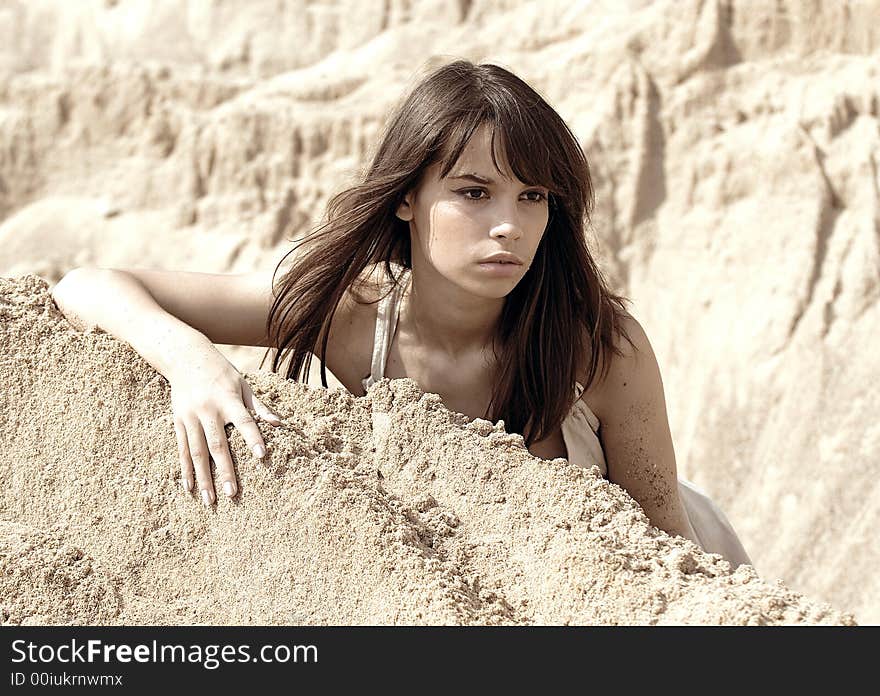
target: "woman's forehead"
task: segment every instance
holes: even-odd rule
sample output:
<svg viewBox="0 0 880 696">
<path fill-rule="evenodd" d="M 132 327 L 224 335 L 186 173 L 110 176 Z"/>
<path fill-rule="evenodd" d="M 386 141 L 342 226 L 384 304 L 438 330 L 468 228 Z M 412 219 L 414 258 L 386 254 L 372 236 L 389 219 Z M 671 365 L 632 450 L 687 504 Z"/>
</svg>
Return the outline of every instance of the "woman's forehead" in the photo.
<svg viewBox="0 0 880 696">
<path fill-rule="evenodd" d="M 495 138 L 495 158 L 492 157 L 492 131 L 486 126 L 482 126 L 467 142 L 458 159 L 453 163 L 447 178 L 463 174 L 470 174 L 493 180 L 502 179 L 517 181 L 511 169 L 503 145 L 500 132 Z M 438 177 L 442 168 L 442 164 L 437 171 Z"/>
<path fill-rule="evenodd" d="M 505 148 L 505 138 L 502 129 L 493 129 L 489 124 L 483 124 L 475 131 L 465 145 L 457 165 L 490 167 L 496 171 L 495 160 L 502 169 L 509 168 Z M 494 162 L 493 159 L 493 139 L 494 141 Z"/>
</svg>

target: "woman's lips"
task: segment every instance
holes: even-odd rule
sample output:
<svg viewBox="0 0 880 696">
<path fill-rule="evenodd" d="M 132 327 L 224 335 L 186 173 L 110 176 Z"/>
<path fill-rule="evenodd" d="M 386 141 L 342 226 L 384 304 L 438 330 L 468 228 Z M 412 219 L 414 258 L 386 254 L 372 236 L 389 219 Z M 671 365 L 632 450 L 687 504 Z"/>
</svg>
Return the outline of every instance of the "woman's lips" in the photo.
<svg viewBox="0 0 880 696">
<path fill-rule="evenodd" d="M 481 262 L 476 264 L 486 272 L 493 275 L 500 275 L 505 276 L 517 274 L 523 266 L 520 264 L 501 262 Z"/>
</svg>

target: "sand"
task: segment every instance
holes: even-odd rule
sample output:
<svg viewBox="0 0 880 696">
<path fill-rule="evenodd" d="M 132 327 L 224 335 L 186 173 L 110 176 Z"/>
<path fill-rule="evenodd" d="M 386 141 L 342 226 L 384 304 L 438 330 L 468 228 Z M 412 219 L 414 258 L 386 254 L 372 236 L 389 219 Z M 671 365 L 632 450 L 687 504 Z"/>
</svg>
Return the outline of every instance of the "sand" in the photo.
<svg viewBox="0 0 880 696">
<path fill-rule="evenodd" d="M 371 153 L 390 107 L 430 68 L 459 57 L 502 64 L 532 84 L 568 122 L 589 157 L 598 203 L 588 240 L 615 291 L 628 296 L 660 362 L 679 474 L 708 492 L 730 518 L 761 577 L 853 614 L 860 623 L 880 623 L 880 486 L 877 482 L 880 353 L 875 349 L 880 314 L 880 2 L 635 0 L 598 0 L 385 2 L 380 9 L 356 0 L 226 0 L 130 0 L 66 3 L 49 0 L 8 0 L 0 4 L 0 277 L 17 282 L 33 274 L 52 284 L 73 267 L 88 265 L 224 272 L 271 269 L 297 238 L 319 220 L 330 196 L 353 181 Z M 154 429 L 137 433 L 137 441 L 165 443 L 172 430 L 125 389 L 112 400 L 110 386 L 64 370 L 52 336 L 36 354 L 16 349 L 23 339 L 13 335 L 1 359 L 12 378 L 3 395 L 6 438 L 26 440 L 43 453 L 57 423 L 37 405 L 21 420 L 18 363 L 41 355 L 51 400 L 99 391 L 110 408 L 98 432 L 94 404 L 63 426 L 66 440 L 116 456 L 104 439 L 132 412 Z M 239 369 L 257 379 L 261 348 L 219 346 Z M 61 498 L 33 528 L 46 535 L 67 513 Z M 0 521 L 29 525 L 13 497 L 0 507 Z M 30 464 L 52 480 L 58 463 L 35 452 Z M 32 469 L 4 474 L 18 481 Z"/>
<path fill-rule="evenodd" d="M 520 435 L 507 433 L 502 425 L 448 411 L 436 394 L 424 394 L 412 379 L 380 380 L 364 397 L 290 381 L 264 371 L 245 375 L 258 396 L 283 416 L 284 426 L 262 428 L 270 454 L 265 463 L 255 461 L 237 431 L 227 428 L 242 492 L 208 510 L 180 487 L 168 383 L 128 346 L 98 329 L 84 334 L 73 329 L 54 306 L 45 280 L 28 274 L 18 281 L 0 280 L 0 378 L 6 386 L 0 414 L 0 618 L 4 624 L 444 624 L 469 625 L 596 624 L 855 624 L 854 617 L 759 576 L 751 565 L 732 569 L 720 556 L 703 553 L 695 544 L 652 527 L 637 504 L 619 487 L 561 458 L 549 461 L 530 456 Z"/>
</svg>

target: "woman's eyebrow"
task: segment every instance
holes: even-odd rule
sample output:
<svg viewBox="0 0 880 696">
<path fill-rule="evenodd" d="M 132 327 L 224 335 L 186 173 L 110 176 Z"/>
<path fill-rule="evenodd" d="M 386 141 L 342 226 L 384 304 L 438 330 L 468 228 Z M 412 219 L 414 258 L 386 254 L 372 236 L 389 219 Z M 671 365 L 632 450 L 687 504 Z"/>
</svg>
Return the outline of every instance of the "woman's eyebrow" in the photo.
<svg viewBox="0 0 880 696">
<path fill-rule="evenodd" d="M 487 185 L 491 185 L 495 183 L 491 178 L 484 177 L 474 173 L 463 173 L 461 174 L 453 175 L 448 178 L 453 179 L 464 179 Z M 531 186 L 526 184 L 523 186 Z"/>
<path fill-rule="evenodd" d="M 494 182 L 492 179 L 480 176 L 475 173 L 464 173 L 462 174 L 454 175 L 449 178 L 454 179 L 465 179 L 474 181 L 478 183 L 487 184 L 493 184 Z"/>
</svg>

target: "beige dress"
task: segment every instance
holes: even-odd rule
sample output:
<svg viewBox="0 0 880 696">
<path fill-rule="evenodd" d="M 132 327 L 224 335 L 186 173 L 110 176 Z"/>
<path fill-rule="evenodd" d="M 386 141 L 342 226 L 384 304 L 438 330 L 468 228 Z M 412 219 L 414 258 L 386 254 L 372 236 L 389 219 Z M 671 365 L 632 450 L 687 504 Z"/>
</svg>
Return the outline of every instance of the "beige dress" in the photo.
<svg viewBox="0 0 880 696">
<path fill-rule="evenodd" d="M 689 519 L 704 551 L 721 554 L 734 568 L 743 563 L 751 565 L 750 560 L 729 521 L 717 505 L 701 490 L 689 481 L 679 478 L 679 494 Z M 561 430 L 568 454 L 568 461 L 582 467 L 597 466 L 602 476 L 607 478 L 607 466 L 599 435 L 600 421 L 585 403 L 578 398 L 561 424 Z M 378 303 L 374 342 L 370 374 L 361 381 L 365 390 L 383 377 L 392 340 L 396 329 L 399 312 L 400 299 L 408 284 L 411 271 L 405 270 L 400 284 Z M 576 381 L 575 394 L 579 398 L 583 390 L 583 385 Z"/>
</svg>

